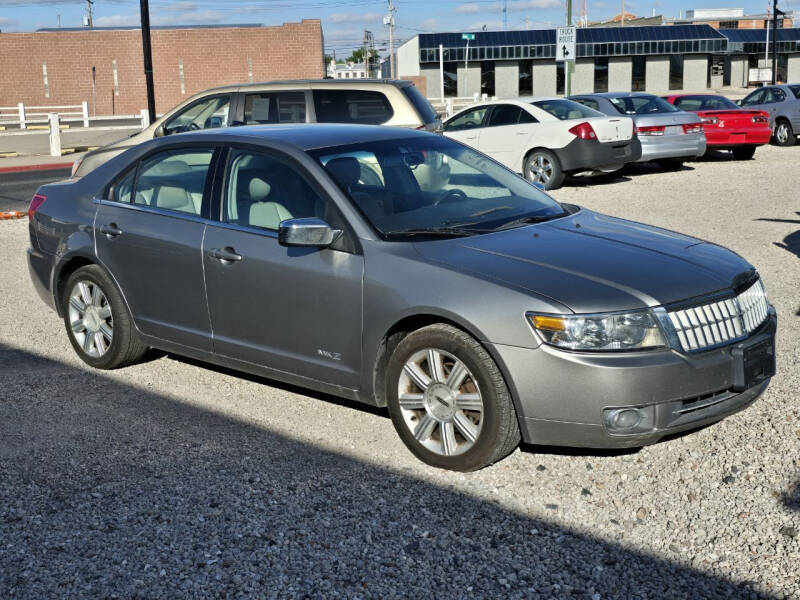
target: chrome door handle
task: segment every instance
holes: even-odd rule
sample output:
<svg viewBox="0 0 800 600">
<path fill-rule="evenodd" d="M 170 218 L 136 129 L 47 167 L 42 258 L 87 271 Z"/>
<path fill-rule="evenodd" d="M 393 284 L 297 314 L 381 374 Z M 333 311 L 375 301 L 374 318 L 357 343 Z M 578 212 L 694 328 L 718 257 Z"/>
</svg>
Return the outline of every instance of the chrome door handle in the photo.
<svg viewBox="0 0 800 600">
<path fill-rule="evenodd" d="M 238 254 L 230 247 L 227 247 L 222 249 L 216 248 L 211 250 L 210 253 L 211 256 L 219 260 L 225 264 L 229 264 L 233 262 L 238 262 L 242 260 L 242 256 Z"/>
<path fill-rule="evenodd" d="M 123 233 L 122 230 L 117 227 L 116 223 L 111 223 L 100 228 L 100 232 L 105 235 L 109 240 L 120 235 Z"/>
</svg>

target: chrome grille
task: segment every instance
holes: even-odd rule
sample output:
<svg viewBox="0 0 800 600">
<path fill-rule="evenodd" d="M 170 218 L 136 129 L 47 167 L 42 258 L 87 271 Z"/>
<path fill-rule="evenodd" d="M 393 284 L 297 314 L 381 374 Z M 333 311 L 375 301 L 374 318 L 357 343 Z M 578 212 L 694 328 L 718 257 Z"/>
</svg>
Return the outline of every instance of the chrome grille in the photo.
<svg viewBox="0 0 800 600">
<path fill-rule="evenodd" d="M 762 324 L 768 316 L 768 304 L 764 287 L 759 279 L 751 287 L 734 297 L 688 308 L 667 312 L 684 351 L 696 351 L 731 342 L 748 335 Z"/>
</svg>

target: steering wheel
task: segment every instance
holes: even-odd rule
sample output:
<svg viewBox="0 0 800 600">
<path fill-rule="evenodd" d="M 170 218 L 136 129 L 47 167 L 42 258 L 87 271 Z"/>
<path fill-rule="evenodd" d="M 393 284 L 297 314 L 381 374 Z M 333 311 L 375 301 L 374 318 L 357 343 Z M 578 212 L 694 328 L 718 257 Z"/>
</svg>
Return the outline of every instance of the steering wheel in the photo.
<svg viewBox="0 0 800 600">
<path fill-rule="evenodd" d="M 462 190 L 458 189 L 452 189 L 450 190 L 446 190 L 433 204 L 433 206 L 437 206 L 442 203 L 457 202 L 457 201 L 466 200 L 467 198 L 466 194 Z"/>
<path fill-rule="evenodd" d="M 200 126 L 196 123 L 194 122 L 190 122 L 188 126 L 188 129 L 189 131 L 200 130 Z"/>
</svg>

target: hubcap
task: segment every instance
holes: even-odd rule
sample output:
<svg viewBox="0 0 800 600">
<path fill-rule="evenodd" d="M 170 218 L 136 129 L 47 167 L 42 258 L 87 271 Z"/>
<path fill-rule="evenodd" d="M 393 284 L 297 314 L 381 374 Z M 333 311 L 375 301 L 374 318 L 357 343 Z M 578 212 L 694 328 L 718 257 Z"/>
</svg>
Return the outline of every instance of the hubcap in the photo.
<svg viewBox="0 0 800 600">
<path fill-rule="evenodd" d="M 70 293 L 68 313 L 71 333 L 77 343 L 87 355 L 97 358 L 102 356 L 108 351 L 113 339 L 113 319 L 110 305 L 102 289 L 96 283 L 86 280 L 76 282 Z"/>
<path fill-rule="evenodd" d="M 545 156 L 539 155 L 535 155 L 529 163 L 528 168 L 528 178 L 535 182 L 545 184 L 551 180 L 553 168 L 552 164 Z"/>
<path fill-rule="evenodd" d="M 777 129 L 776 136 L 779 142 L 784 143 L 788 140 L 788 127 L 784 124 L 780 124 Z"/>
<path fill-rule="evenodd" d="M 416 439 L 429 450 L 439 455 L 450 456 L 461 454 L 473 446 L 481 432 L 484 411 L 481 393 L 474 377 L 464 363 L 451 354 L 439 349 L 429 348 L 415 353 L 405 364 L 398 383 L 398 395 L 401 412 L 404 422 Z"/>
</svg>

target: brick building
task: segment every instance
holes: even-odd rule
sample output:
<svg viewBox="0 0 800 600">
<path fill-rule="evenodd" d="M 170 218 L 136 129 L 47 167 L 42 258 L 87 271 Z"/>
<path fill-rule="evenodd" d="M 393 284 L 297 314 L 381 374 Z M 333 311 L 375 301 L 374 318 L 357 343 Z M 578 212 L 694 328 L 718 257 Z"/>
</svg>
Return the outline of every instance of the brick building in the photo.
<svg viewBox="0 0 800 600">
<path fill-rule="evenodd" d="M 92 100 L 92 67 L 95 67 L 95 104 L 94 109 L 98 115 L 135 114 L 147 105 L 144 75 L 141 30 L 137 28 L 83 28 L 79 29 L 47 29 L 29 33 L 0 33 L 0 106 L 13 106 L 20 102 L 30 105 L 73 105 Z M 243 25 L 168 27 L 153 27 L 151 32 L 156 108 L 160 114 L 197 92 L 215 86 L 240 82 L 323 77 L 325 73 L 322 27 L 318 19 L 275 26 Z"/>
</svg>

